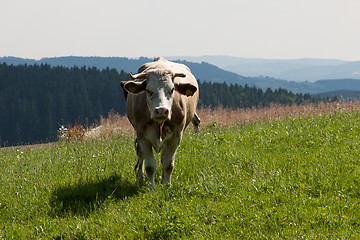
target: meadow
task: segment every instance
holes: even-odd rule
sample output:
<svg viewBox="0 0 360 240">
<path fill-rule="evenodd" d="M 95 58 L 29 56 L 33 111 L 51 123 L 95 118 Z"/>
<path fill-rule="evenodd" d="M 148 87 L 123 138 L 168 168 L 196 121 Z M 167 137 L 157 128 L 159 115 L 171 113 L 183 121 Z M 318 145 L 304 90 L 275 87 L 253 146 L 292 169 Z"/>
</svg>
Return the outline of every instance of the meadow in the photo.
<svg viewBox="0 0 360 240">
<path fill-rule="evenodd" d="M 189 127 L 177 152 L 171 187 L 161 186 L 161 168 L 159 162 L 156 174 L 157 192 L 150 191 L 146 183 L 139 183 L 135 176 L 134 168 L 136 161 L 134 146 L 134 134 L 127 126 L 123 117 L 113 115 L 102 119 L 102 127 L 89 130 L 83 141 L 64 141 L 43 145 L 0 149 L 0 239 L 185 239 L 356 239 L 360 238 L 360 102 L 298 106 L 274 106 L 263 109 L 238 110 L 218 109 L 200 109 L 199 114 L 203 121 L 200 132 L 196 134 Z"/>
</svg>

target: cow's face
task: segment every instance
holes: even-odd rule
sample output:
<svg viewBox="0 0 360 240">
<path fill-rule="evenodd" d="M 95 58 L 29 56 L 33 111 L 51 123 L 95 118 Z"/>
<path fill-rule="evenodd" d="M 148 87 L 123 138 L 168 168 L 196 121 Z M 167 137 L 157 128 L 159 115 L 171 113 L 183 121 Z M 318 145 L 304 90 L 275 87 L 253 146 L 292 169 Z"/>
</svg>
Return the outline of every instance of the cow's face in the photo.
<svg viewBox="0 0 360 240">
<path fill-rule="evenodd" d="M 152 70 L 145 73 L 140 73 L 133 76 L 129 75 L 134 79 L 145 79 L 141 81 L 132 81 L 122 82 L 123 88 L 130 93 L 137 94 L 145 92 L 146 96 L 147 104 L 149 111 L 151 115 L 151 119 L 161 122 L 171 119 L 171 112 L 174 99 L 175 90 L 176 91 L 187 96 L 191 96 L 197 91 L 197 87 L 191 84 L 177 84 L 173 82 L 176 77 L 186 77 L 186 75 L 182 73 L 174 73 L 169 71 L 163 70 Z"/>
<path fill-rule="evenodd" d="M 171 73 L 162 71 L 155 71 L 147 74 L 147 80 L 146 93 L 147 105 L 151 114 L 151 118 L 160 121 L 168 120 L 171 119 L 171 110 L 173 102 L 175 90 L 175 85 L 173 81 L 173 77 Z"/>
</svg>

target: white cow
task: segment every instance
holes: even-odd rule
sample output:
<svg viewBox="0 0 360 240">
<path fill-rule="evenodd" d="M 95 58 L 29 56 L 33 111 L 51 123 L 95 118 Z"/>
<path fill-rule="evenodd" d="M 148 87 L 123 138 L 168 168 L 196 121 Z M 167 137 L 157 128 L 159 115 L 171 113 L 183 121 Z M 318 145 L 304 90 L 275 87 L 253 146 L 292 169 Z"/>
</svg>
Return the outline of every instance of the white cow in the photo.
<svg viewBox="0 0 360 240">
<path fill-rule="evenodd" d="M 198 127 L 200 120 L 195 112 L 199 96 L 198 85 L 196 80 L 189 68 L 184 65 L 168 61 L 158 56 L 154 61 L 145 64 L 140 67 L 136 75 L 130 75 L 133 80 L 120 82 L 125 94 L 126 100 L 127 115 L 129 120 L 136 131 L 137 138 L 136 143 L 136 147 L 138 158 L 138 162 L 135 169 L 138 167 L 137 177 L 142 180 L 144 173 L 144 166 L 152 189 L 156 190 L 154 177 L 156 168 L 156 161 L 153 155 L 153 149 L 158 153 L 162 150 L 161 159 L 163 169 L 162 182 L 167 184 L 171 184 L 171 176 L 174 166 L 174 160 L 176 152 L 182 138 L 183 132 L 190 122 L 193 122 L 194 126 Z"/>
</svg>

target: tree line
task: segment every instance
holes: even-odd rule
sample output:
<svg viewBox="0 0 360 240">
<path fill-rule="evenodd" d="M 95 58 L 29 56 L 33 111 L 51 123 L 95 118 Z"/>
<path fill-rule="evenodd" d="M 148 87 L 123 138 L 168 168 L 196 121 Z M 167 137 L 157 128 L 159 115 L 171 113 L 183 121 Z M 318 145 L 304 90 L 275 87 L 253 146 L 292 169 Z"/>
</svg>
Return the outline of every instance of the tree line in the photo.
<svg viewBox="0 0 360 240">
<path fill-rule="evenodd" d="M 120 114 L 125 114 L 125 101 L 119 81 L 129 80 L 128 74 L 123 71 L 107 68 L 101 71 L 96 68 L 76 67 L 52 67 L 46 64 L 40 65 L 21 65 L 15 66 L 4 63 L 0 65 L 0 146 L 42 142 L 56 140 L 58 126 L 77 123 L 90 125 L 99 121 L 100 115 L 105 116 L 112 110 Z M 230 86 L 224 83 L 211 83 L 199 80 L 200 95 L 199 106 L 210 107 L 222 106 L 232 108 L 264 107 L 272 103 L 289 104 L 299 104 L 305 102 L 313 102 L 317 100 L 307 94 L 294 94 L 284 89 L 273 90 L 269 89 L 265 91 L 256 87 L 242 86 L 235 84 Z"/>
<path fill-rule="evenodd" d="M 260 88 L 253 86 L 251 87 L 247 85 L 243 86 L 236 84 L 227 85 L 226 83 L 212 83 L 204 82 L 199 84 L 200 92 L 200 96 L 199 105 L 214 107 L 221 105 L 224 107 L 233 109 L 238 108 L 267 107 L 274 103 L 279 104 L 291 105 L 292 104 L 313 103 L 319 101 L 319 98 L 312 97 L 310 94 L 303 94 L 301 93 L 295 94 L 285 89 L 280 88 L 273 91 L 273 90 L 269 88 L 264 91 Z"/>
</svg>

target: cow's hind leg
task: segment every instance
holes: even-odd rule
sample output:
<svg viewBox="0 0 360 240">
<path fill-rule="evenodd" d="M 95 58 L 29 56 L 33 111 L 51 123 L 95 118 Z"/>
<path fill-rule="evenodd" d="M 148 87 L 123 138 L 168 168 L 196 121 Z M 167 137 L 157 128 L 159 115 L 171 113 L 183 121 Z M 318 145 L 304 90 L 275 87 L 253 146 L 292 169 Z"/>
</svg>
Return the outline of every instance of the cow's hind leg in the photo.
<svg viewBox="0 0 360 240">
<path fill-rule="evenodd" d="M 162 176 L 162 183 L 171 185 L 171 175 L 174 168 L 175 162 L 175 155 L 180 142 L 180 140 L 179 139 L 174 137 L 175 138 L 170 139 L 163 147 L 161 158 L 163 171 Z"/>
</svg>

